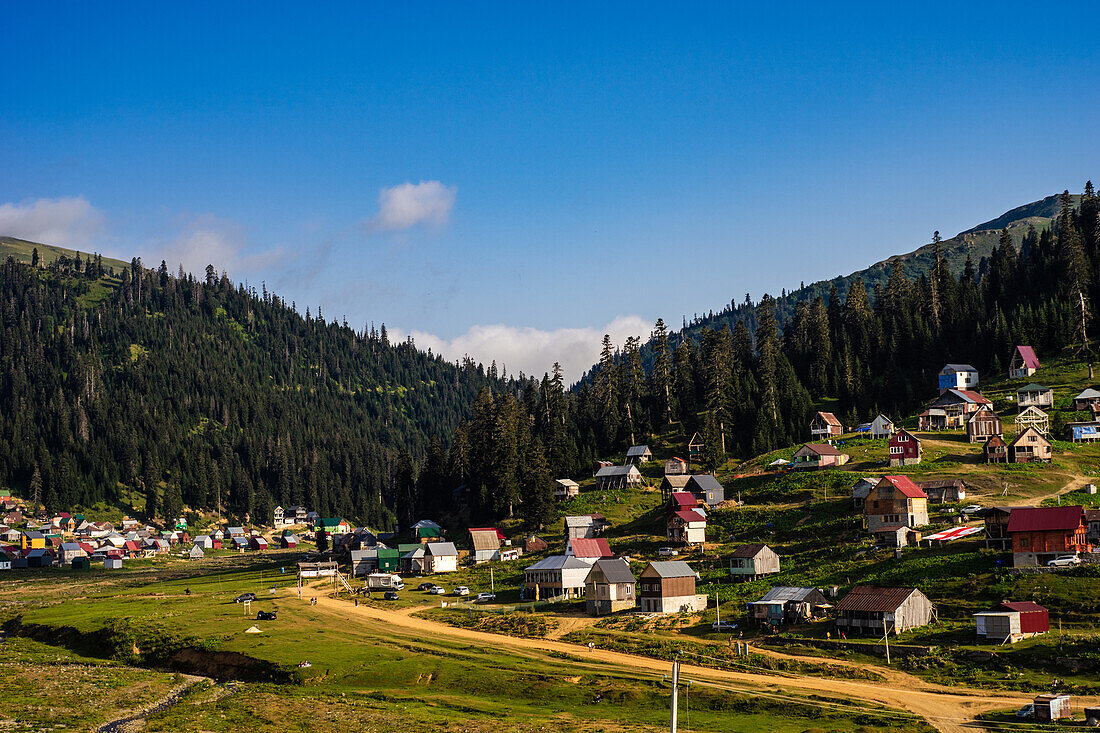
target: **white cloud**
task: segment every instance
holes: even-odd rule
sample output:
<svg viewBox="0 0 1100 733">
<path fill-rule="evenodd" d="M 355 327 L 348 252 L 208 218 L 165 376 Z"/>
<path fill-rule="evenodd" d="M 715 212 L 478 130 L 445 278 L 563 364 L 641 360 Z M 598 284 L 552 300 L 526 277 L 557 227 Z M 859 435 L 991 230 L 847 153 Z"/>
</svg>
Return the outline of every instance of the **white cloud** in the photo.
<svg viewBox="0 0 1100 733">
<path fill-rule="evenodd" d="M 628 336 L 648 337 L 653 323 L 636 315 L 618 316 L 604 328 L 564 328 L 547 331 L 533 328 L 502 325 L 474 325 L 464 333 L 452 339 L 444 339 L 429 333 L 414 330 L 410 333 L 419 349 L 430 350 L 452 361 L 467 356 L 488 366 L 494 359 L 499 366 L 506 365 L 509 374 L 523 373 L 540 377 L 545 372 L 549 372 L 554 362 L 561 363 L 567 383 L 575 381 L 599 359 L 603 334 L 609 334 L 616 347 L 621 347 Z M 392 339 L 402 339 L 405 335 L 397 329 L 392 329 Z"/>
<path fill-rule="evenodd" d="M 103 229 L 104 214 L 94 207 L 82 196 L 51 199 L 44 198 L 0 205 L 0 235 L 10 236 L 31 241 L 74 249 L 92 249 L 93 239 Z"/>
<path fill-rule="evenodd" d="M 437 228 L 445 226 L 455 202 L 457 191 L 457 186 L 446 186 L 439 181 L 433 180 L 415 184 L 408 182 L 381 190 L 378 197 L 379 211 L 374 217 L 364 223 L 367 232 L 404 230 L 422 224 Z"/>
<path fill-rule="evenodd" d="M 173 272 L 181 263 L 186 271 L 201 275 L 208 264 L 212 264 L 218 272 L 225 270 L 237 277 L 278 266 L 287 260 L 287 252 L 281 247 L 257 251 L 249 251 L 248 237 L 243 227 L 231 220 L 207 214 L 195 217 L 185 223 L 177 235 L 163 243 L 154 242 L 149 249 L 149 260 L 144 261 L 145 266 L 154 267 L 163 259 Z"/>
</svg>

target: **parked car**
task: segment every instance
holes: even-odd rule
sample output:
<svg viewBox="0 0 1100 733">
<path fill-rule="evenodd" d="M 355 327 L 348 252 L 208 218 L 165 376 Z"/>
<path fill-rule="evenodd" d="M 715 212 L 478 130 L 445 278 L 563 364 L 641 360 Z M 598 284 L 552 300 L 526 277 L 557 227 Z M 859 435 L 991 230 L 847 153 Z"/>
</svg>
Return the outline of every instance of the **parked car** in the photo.
<svg viewBox="0 0 1100 733">
<path fill-rule="evenodd" d="M 716 621 L 711 624 L 712 631 L 720 632 L 729 631 L 733 631 L 737 629 L 737 624 L 728 622 L 722 622 Z"/>
<path fill-rule="evenodd" d="M 429 582 L 424 582 L 418 585 L 417 590 L 422 591 L 427 591 L 431 590 L 434 586 L 434 584 Z"/>
<path fill-rule="evenodd" d="M 253 593 L 249 592 L 240 595 L 233 599 L 233 603 L 241 603 L 249 601 L 255 601 L 258 597 Z"/>
<path fill-rule="evenodd" d="M 1015 717 L 1020 718 L 1034 718 L 1034 703 L 1028 703 L 1015 712 Z"/>
<path fill-rule="evenodd" d="M 433 585 L 428 592 L 435 595 L 442 595 L 446 593 L 445 588 L 441 586 L 437 585 Z"/>
<path fill-rule="evenodd" d="M 1051 560 L 1046 564 L 1050 567 L 1071 567 L 1080 565 L 1082 561 L 1076 555 L 1064 555 Z"/>
<path fill-rule="evenodd" d="M 459 586 L 454 589 L 454 594 L 457 596 L 468 596 L 470 593 L 470 589 L 466 586 Z"/>
<path fill-rule="evenodd" d="M 269 612 L 265 611 L 259 611 L 257 614 L 257 620 L 276 620 L 277 612 L 273 611 Z"/>
<path fill-rule="evenodd" d="M 399 594 L 395 591 L 386 591 L 384 594 L 383 599 L 389 601 L 394 601 L 399 600 Z"/>
<path fill-rule="evenodd" d="M 663 547 L 658 550 L 658 555 L 662 557 L 668 557 L 677 556 L 679 553 L 676 548 L 668 547 Z"/>
<path fill-rule="evenodd" d="M 492 601 L 496 599 L 495 593 L 487 592 L 482 592 L 477 595 L 475 599 L 476 602 L 485 602 Z"/>
<path fill-rule="evenodd" d="M 962 511 L 963 514 L 973 514 L 982 511 L 983 507 L 979 505 L 970 505 L 963 508 Z"/>
</svg>

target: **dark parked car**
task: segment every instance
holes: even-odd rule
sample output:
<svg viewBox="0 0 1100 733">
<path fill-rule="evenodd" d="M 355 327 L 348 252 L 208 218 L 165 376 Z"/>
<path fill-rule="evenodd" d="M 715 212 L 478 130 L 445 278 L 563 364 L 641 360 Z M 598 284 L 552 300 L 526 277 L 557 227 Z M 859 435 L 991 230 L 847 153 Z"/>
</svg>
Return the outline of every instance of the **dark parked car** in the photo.
<svg viewBox="0 0 1100 733">
<path fill-rule="evenodd" d="M 232 601 L 235 603 L 240 603 L 248 601 L 255 601 L 257 597 L 256 597 L 255 593 L 248 592 L 250 593 L 245 593 L 238 596 Z"/>
<path fill-rule="evenodd" d="M 383 596 L 384 600 L 395 601 L 399 599 L 399 594 L 395 591 L 386 591 Z"/>
<path fill-rule="evenodd" d="M 277 612 L 271 611 L 273 612 L 259 611 L 257 614 L 257 620 L 276 620 Z"/>
<path fill-rule="evenodd" d="M 422 591 L 427 591 L 431 589 L 435 584 L 428 582 L 424 582 L 418 585 L 417 590 Z"/>
</svg>

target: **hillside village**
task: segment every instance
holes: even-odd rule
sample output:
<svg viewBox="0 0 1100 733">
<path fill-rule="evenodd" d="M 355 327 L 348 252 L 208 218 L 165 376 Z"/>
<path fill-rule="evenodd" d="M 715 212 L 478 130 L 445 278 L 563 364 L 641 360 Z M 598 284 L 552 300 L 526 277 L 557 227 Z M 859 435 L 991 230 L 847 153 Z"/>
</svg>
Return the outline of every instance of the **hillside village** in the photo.
<svg viewBox="0 0 1100 733">
<path fill-rule="evenodd" d="M 1061 358 L 1045 369 L 1031 348 L 1020 345 L 1009 360 L 1008 376 L 982 376 L 969 364 L 945 364 L 925 411 L 904 421 L 880 415 L 866 424 L 844 426 L 834 414 L 820 410 L 806 426 L 807 443 L 766 454 L 714 474 L 695 472 L 695 439 L 673 446 L 662 437 L 592 466 L 591 476 L 559 478 L 554 485 L 561 523 L 532 534 L 516 522 L 486 527 L 446 527 L 444 517 L 420 519 L 398 533 L 356 527 L 341 517 L 323 517 L 304 506 L 276 507 L 268 523 L 190 527 L 184 517 L 162 528 L 126 516 L 116 524 L 72 512 L 50 516 L 7 491 L 1 498 L 0 571 L 111 571 L 160 559 L 200 564 L 232 555 L 295 551 L 301 592 L 320 580 L 339 579 L 332 590 L 356 603 L 435 606 L 438 613 L 461 609 L 495 618 L 520 609 L 553 625 L 577 613 L 590 617 L 566 636 L 594 646 L 627 644 L 646 653 L 637 631 L 673 638 L 726 639 L 739 651 L 753 645 L 875 658 L 891 653 L 912 667 L 949 649 L 996 649 L 985 657 L 992 675 L 1006 657 L 1040 677 L 1065 677 L 1057 683 L 1017 682 L 1024 689 L 1053 688 L 1036 702 L 1036 715 L 1055 719 L 1069 709 L 1066 694 L 1096 692 L 1087 655 L 1068 663 L 1078 674 L 1052 675 L 1066 664 L 1044 659 L 1042 638 L 1056 629 L 1059 647 L 1078 638 L 1085 644 L 1096 622 L 1100 499 L 1088 476 L 1097 473 L 1100 391 L 1080 385 L 1081 364 Z M 1018 659 L 1007 650 L 1017 643 L 1024 652 Z M 919 673 L 941 674 L 934 665 Z M 425 579 L 415 591 L 410 578 Z"/>
</svg>

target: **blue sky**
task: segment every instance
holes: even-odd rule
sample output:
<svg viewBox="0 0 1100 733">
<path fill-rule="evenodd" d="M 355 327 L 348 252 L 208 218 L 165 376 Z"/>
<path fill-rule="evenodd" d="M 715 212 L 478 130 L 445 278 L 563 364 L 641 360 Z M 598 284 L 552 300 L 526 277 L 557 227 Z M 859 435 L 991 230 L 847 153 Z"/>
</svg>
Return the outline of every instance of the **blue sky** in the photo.
<svg viewBox="0 0 1100 733">
<path fill-rule="evenodd" d="M 740 7 L 735 4 L 324 4 L 174 4 L 8 3 L 0 6 L 4 70 L 0 82 L 0 234 L 47 235 L 56 243 L 199 269 L 209 261 L 238 279 L 271 287 L 298 304 L 357 325 L 374 320 L 454 358 L 464 353 L 540 374 L 558 357 L 575 377 L 591 360 L 601 335 L 646 331 L 658 315 L 672 324 L 730 301 L 841 274 L 927 242 L 934 228 L 950 235 L 1024 203 L 1083 183 L 1100 172 L 1100 55 L 1095 4 L 1064 4 L 1039 16 L 1034 5 L 885 7 L 882 3 L 835 10 L 820 4 Z"/>
</svg>

